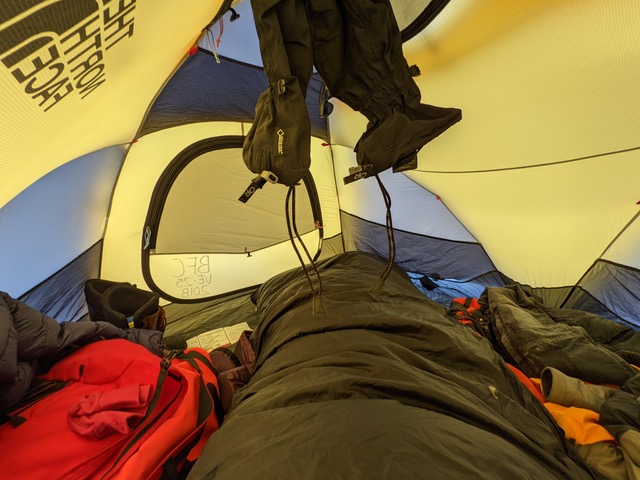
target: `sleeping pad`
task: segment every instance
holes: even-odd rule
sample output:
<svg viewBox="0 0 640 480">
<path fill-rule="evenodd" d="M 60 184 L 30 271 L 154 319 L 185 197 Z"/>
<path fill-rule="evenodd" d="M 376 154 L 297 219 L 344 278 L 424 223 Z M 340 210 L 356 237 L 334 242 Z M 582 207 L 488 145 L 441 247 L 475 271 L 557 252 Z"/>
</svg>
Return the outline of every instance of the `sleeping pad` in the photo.
<svg viewBox="0 0 640 480">
<path fill-rule="evenodd" d="M 393 269 L 381 294 L 374 299 L 369 292 L 387 261 L 367 254 L 348 252 L 319 263 L 327 314 L 312 314 L 312 295 L 302 269 L 291 270 L 266 281 L 254 294 L 260 320 L 251 337 L 256 353 L 255 372 L 249 383 L 236 394 L 230 411 L 219 430 L 211 438 L 187 479 L 442 479 L 581 479 L 594 478 L 544 407 L 520 383 L 487 341 L 470 330 L 449 320 L 444 307 L 424 297 L 401 270 Z"/>
</svg>

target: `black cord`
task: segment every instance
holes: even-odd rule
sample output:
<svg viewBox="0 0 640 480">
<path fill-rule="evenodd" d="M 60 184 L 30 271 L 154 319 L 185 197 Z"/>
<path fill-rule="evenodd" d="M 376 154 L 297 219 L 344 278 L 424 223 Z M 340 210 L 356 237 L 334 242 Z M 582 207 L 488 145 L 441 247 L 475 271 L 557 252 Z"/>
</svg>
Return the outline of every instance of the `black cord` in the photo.
<svg viewBox="0 0 640 480">
<path fill-rule="evenodd" d="M 388 261 L 385 269 L 374 285 L 371 290 L 371 294 L 374 296 L 378 296 L 384 287 L 384 283 L 390 274 L 395 262 L 396 252 L 396 247 L 392 223 L 391 204 L 391 197 L 377 174 L 375 177 L 382 193 L 386 209 L 386 230 L 388 242 Z"/>
<path fill-rule="evenodd" d="M 297 226 L 295 218 L 295 207 L 296 201 L 295 197 L 296 193 L 295 191 L 295 187 L 290 187 L 293 188 L 292 199 L 292 205 L 293 229 L 296 237 L 300 242 L 309 261 L 318 279 L 318 291 L 317 295 L 320 296 L 322 295 L 322 281 L 318 270 L 313 259 L 308 250 L 306 246 L 303 242 L 299 233 L 298 234 Z"/>
<path fill-rule="evenodd" d="M 285 212 L 287 227 L 289 238 L 307 279 L 313 296 L 313 314 L 325 313 L 326 311 L 322 297 L 322 281 L 318 270 L 315 264 L 299 234 L 297 229 L 295 217 L 295 186 L 290 186 L 285 201 Z M 318 279 L 318 291 L 315 290 L 310 274 L 295 242 L 294 236 L 300 243 Z"/>
</svg>

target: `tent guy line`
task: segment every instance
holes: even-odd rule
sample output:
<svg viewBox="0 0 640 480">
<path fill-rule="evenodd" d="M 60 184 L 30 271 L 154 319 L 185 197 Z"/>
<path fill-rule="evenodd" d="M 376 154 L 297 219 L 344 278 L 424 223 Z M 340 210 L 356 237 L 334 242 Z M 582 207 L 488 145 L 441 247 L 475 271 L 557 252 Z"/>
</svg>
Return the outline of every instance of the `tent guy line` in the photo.
<svg viewBox="0 0 640 480">
<path fill-rule="evenodd" d="M 639 146 L 613 151 L 569 159 L 532 165 L 528 165 L 480 170 L 443 171 L 416 169 L 413 171 L 417 172 L 435 174 L 465 174 L 488 173 L 507 171 L 512 171 L 552 166 L 571 163 L 593 159 L 607 156 L 636 151 L 640 151 L 640 146 Z"/>
</svg>

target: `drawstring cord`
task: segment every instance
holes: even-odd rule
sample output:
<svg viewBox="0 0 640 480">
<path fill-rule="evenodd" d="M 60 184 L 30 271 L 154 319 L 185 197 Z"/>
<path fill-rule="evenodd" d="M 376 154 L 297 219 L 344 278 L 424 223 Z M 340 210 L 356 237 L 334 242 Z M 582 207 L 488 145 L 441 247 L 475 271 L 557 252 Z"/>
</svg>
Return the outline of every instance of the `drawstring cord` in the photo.
<svg viewBox="0 0 640 480">
<path fill-rule="evenodd" d="M 215 44 L 216 48 L 219 48 L 224 29 L 224 25 L 223 18 L 222 16 L 219 20 L 219 34 L 216 40 Z"/>
<path fill-rule="evenodd" d="M 295 219 L 295 186 L 290 186 L 285 199 L 285 213 L 288 233 L 291 243 L 305 274 L 310 286 L 313 297 L 313 314 L 317 315 L 326 313 L 326 308 L 322 294 L 322 280 L 315 264 L 298 232 Z M 294 236 L 301 245 L 318 280 L 318 288 L 317 293 L 308 269 L 294 240 Z"/>
<path fill-rule="evenodd" d="M 210 27 L 208 27 L 206 31 L 206 36 L 207 42 L 209 45 L 214 56 L 216 63 L 220 64 L 221 62 L 219 56 L 217 52 L 216 43 L 219 43 L 219 38 L 217 42 L 214 38 L 213 33 Z"/>
<path fill-rule="evenodd" d="M 396 250 L 395 240 L 393 230 L 391 210 L 391 197 L 377 174 L 375 176 L 382 193 L 386 209 L 386 230 L 388 242 L 388 261 L 385 269 L 370 291 L 371 296 L 377 297 L 380 294 L 384 287 L 384 283 L 390 274 L 395 262 Z"/>
</svg>

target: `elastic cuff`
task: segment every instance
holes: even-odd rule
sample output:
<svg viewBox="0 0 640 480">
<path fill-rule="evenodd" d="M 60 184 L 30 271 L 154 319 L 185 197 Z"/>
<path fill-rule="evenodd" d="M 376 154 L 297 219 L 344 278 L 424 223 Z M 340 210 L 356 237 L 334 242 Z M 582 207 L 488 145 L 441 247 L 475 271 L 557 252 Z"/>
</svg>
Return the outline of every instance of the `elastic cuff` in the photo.
<svg viewBox="0 0 640 480">
<path fill-rule="evenodd" d="M 377 84 L 377 88 L 371 91 L 357 102 L 355 109 L 359 111 L 364 115 L 372 122 L 382 121 L 389 117 L 395 109 L 404 105 L 407 100 L 415 99 L 419 104 L 421 95 L 419 89 L 415 83 L 408 65 L 406 63 L 396 66 L 386 78 L 381 79 Z"/>
</svg>

